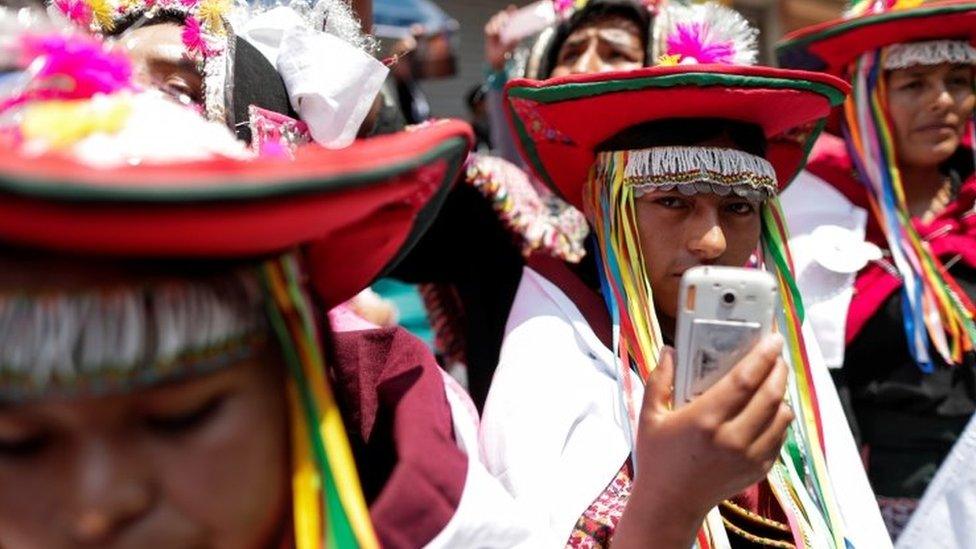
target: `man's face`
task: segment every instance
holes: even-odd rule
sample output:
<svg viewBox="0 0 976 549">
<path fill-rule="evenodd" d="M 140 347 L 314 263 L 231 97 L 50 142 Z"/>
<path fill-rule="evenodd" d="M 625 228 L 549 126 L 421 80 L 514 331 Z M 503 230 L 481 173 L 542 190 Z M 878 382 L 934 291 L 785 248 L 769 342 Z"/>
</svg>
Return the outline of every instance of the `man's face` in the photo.
<svg viewBox="0 0 976 549">
<path fill-rule="evenodd" d="M 899 163 L 904 167 L 925 168 L 937 166 L 949 158 L 959 146 L 967 123 L 971 118 L 976 101 L 973 86 L 973 70 L 972 66 L 943 64 L 935 66 L 919 66 L 889 71 L 887 75 L 888 95 L 888 109 L 893 123 Z"/>
<path fill-rule="evenodd" d="M 654 305 L 664 327 L 671 325 L 676 316 L 681 276 L 688 269 L 701 265 L 744 267 L 758 247 L 761 229 L 761 204 L 733 193 L 723 196 L 711 193 L 700 193 L 688 196 L 675 189 L 670 191 L 652 191 L 636 199 L 637 220 L 641 248 L 654 299 Z"/>
<path fill-rule="evenodd" d="M 549 76 L 556 77 L 578 74 L 598 73 L 622 70 L 631 70 L 641 68 L 645 60 L 645 47 L 641 39 L 641 33 L 636 23 L 626 18 L 618 16 L 610 16 L 582 26 L 571 33 L 562 45 L 556 59 L 556 65 Z"/>
<path fill-rule="evenodd" d="M 183 27 L 175 23 L 166 23 L 146 25 L 127 31 L 119 41 L 128 53 L 133 63 L 135 79 L 142 86 L 159 89 L 184 103 L 200 106 L 204 105 L 203 90 L 203 78 L 198 68 L 198 59 L 187 51 L 182 39 Z"/>
<path fill-rule="evenodd" d="M 164 547 L 259 548 L 275 544 L 287 525 L 289 490 L 287 417 L 281 360 L 265 344 L 249 358 L 212 373 L 123 394 L 95 397 L 48 397 L 17 404 L 0 404 L 0 547 L 6 549 L 96 547 Z M 0 294 L 23 290 L 28 281 L 46 285 L 44 273 L 7 269 L 11 265 L 0 260 Z M 116 282 L 119 273 L 105 273 L 102 284 Z"/>
</svg>

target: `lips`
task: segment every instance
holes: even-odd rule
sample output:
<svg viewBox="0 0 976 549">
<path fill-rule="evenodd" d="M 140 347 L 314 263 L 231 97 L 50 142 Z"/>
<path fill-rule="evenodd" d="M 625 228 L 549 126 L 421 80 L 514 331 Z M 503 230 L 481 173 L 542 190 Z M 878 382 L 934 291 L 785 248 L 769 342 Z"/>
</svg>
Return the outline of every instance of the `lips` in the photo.
<svg viewBox="0 0 976 549">
<path fill-rule="evenodd" d="M 954 133 L 957 131 L 957 125 L 949 123 L 939 122 L 916 127 L 915 131 L 918 132 L 945 131 L 950 131 Z"/>
</svg>

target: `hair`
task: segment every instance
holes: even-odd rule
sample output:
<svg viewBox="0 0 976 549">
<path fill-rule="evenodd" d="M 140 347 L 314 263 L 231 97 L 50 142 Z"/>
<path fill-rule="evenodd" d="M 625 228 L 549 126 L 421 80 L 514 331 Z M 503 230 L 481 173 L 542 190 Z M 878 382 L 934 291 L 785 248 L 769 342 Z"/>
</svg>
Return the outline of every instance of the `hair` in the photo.
<svg viewBox="0 0 976 549">
<path fill-rule="evenodd" d="M 593 25 L 611 18 L 623 18 L 634 22 L 639 29 L 641 42 L 645 52 L 644 65 L 650 65 L 651 31 L 652 15 L 640 2 L 633 0 L 590 0 L 583 8 L 577 11 L 567 20 L 559 24 L 548 48 L 542 58 L 538 71 L 541 78 L 548 78 L 557 65 L 559 52 L 568 37 L 574 32 L 581 28 Z"/>
<path fill-rule="evenodd" d="M 765 157 L 767 141 L 762 129 L 756 125 L 732 120 L 717 118 L 672 118 L 641 123 L 624 129 L 596 146 L 597 152 L 641 149 L 668 146 L 693 146 L 708 141 L 725 138 L 732 142 L 736 148 L 759 157 Z"/>
</svg>

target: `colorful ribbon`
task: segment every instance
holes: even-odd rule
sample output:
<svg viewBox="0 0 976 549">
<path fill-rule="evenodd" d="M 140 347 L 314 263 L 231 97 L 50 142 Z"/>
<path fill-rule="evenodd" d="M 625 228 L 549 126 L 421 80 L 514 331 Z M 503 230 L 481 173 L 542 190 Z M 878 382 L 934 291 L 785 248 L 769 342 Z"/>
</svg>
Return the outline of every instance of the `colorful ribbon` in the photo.
<svg viewBox="0 0 976 549">
<path fill-rule="evenodd" d="M 785 340 L 785 358 L 792 370 L 787 397 L 792 404 L 797 418 L 789 429 L 787 441 L 767 479 L 786 514 L 798 548 L 820 547 L 843 548 L 849 545 L 844 536 L 845 527 L 826 468 L 822 427 L 813 379 L 802 333 L 803 309 L 798 288 L 792 274 L 792 260 L 787 244 L 788 234 L 777 198 L 765 202 L 762 213 L 762 239 L 767 265 L 777 279 L 782 307 L 777 321 Z M 639 238 L 635 194 L 624 178 L 628 157 L 627 151 L 601 153 L 584 190 L 584 207 L 599 245 L 599 261 L 602 290 L 614 325 L 614 343 L 619 383 L 633 442 L 640 405 L 630 397 L 634 373 L 645 383 L 655 367 L 663 343 Z M 710 547 L 712 536 L 706 523 L 696 540 L 699 547 Z"/>
<path fill-rule="evenodd" d="M 302 288 L 300 265 L 295 255 L 291 254 L 266 262 L 261 269 L 262 279 L 269 297 L 267 309 L 271 324 L 277 335 L 289 370 L 288 389 L 292 447 L 292 487 L 295 542 L 298 549 L 379 548 L 379 542 L 373 529 L 340 412 L 330 387 L 318 330 L 313 316 L 310 298 Z"/>
<path fill-rule="evenodd" d="M 887 103 L 887 89 L 883 71 L 883 52 L 877 51 L 863 54 L 852 67 L 853 92 L 844 105 L 846 141 L 853 161 L 861 180 L 867 187 L 869 204 L 885 235 L 894 265 L 902 277 L 904 327 L 912 356 L 923 372 L 931 373 L 933 369 L 929 348 L 930 343 L 948 364 L 961 364 L 964 353 L 972 350 L 976 337 L 975 306 L 915 228 L 906 204 L 904 189 L 896 156 L 896 150 Z"/>
</svg>

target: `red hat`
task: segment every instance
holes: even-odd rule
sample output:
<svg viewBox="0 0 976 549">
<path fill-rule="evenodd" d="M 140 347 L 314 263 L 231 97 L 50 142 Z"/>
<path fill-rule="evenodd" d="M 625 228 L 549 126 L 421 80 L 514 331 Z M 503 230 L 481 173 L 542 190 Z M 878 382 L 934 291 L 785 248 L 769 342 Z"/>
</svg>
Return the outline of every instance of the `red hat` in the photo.
<svg viewBox="0 0 976 549">
<path fill-rule="evenodd" d="M 769 141 L 766 157 L 775 169 L 780 186 L 785 186 L 800 169 L 821 127 L 817 123 L 829 114 L 831 108 L 841 103 L 849 90 L 848 85 L 836 78 L 824 74 L 760 67 L 712 64 L 697 65 L 658 66 L 633 71 L 578 75 L 542 81 L 519 79 L 509 83 L 506 90 L 510 119 L 516 131 L 522 154 L 537 175 L 577 208 L 582 208 L 581 190 L 596 157 L 597 145 L 627 128 L 645 122 L 675 118 L 720 118 L 749 123 L 761 127 Z M 787 139 L 776 139 L 812 126 L 814 131 Z"/>
<path fill-rule="evenodd" d="M 368 285 L 407 250 L 432 220 L 462 166 L 472 139 L 470 126 L 460 121 L 448 121 L 415 130 L 361 141 L 343 150 L 330 150 L 311 146 L 299 150 L 295 160 L 260 159 L 252 161 L 221 159 L 189 163 L 129 166 L 106 170 L 94 169 L 62 156 L 27 157 L 0 144 L 0 242 L 55 251 L 136 258 L 229 258 L 260 257 L 306 244 L 311 266 L 328 265 L 313 282 L 327 306 L 338 304 Z"/>
<path fill-rule="evenodd" d="M 885 5 L 870 4 L 872 11 L 846 17 L 800 29 L 785 36 L 777 46 L 777 56 L 781 66 L 800 69 L 821 71 L 836 75 L 843 75 L 844 68 L 861 54 L 895 44 L 941 39 L 954 39 L 976 44 L 976 3 L 971 0 L 945 0 L 922 3 L 910 0 L 892 2 L 888 1 Z"/>
</svg>

